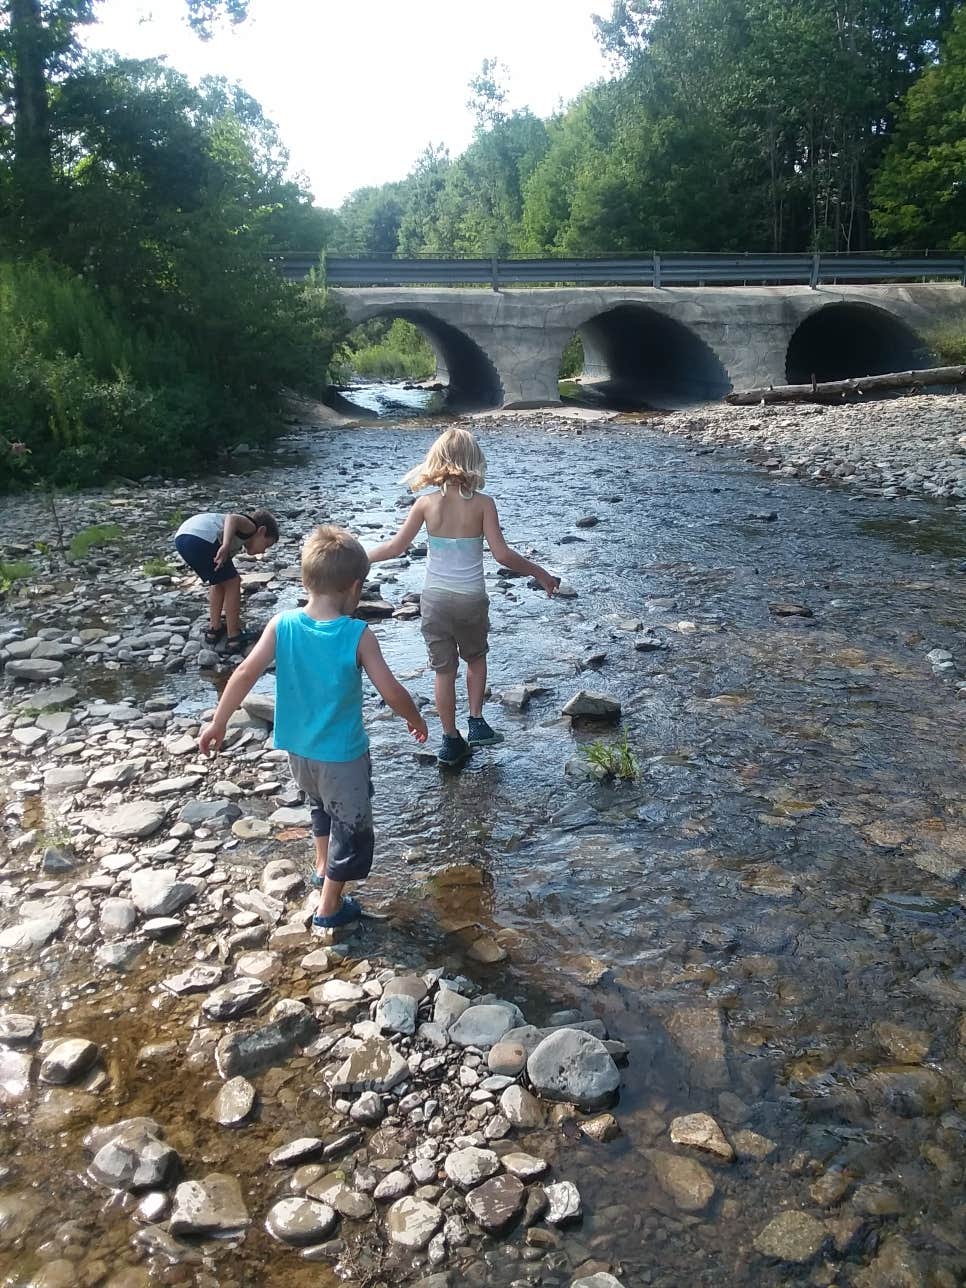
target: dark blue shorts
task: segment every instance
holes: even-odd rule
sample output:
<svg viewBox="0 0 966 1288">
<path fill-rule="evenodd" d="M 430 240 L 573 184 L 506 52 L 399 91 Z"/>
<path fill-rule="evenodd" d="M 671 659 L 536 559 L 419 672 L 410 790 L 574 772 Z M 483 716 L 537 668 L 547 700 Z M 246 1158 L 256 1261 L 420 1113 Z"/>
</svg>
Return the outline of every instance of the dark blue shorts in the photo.
<svg viewBox="0 0 966 1288">
<path fill-rule="evenodd" d="M 219 568 L 215 567 L 214 558 L 219 548 L 218 544 L 210 542 L 191 534 L 183 534 L 176 537 L 175 542 L 176 550 L 189 567 L 205 582 L 212 585 L 220 584 L 238 577 L 239 573 L 230 559 Z"/>
</svg>

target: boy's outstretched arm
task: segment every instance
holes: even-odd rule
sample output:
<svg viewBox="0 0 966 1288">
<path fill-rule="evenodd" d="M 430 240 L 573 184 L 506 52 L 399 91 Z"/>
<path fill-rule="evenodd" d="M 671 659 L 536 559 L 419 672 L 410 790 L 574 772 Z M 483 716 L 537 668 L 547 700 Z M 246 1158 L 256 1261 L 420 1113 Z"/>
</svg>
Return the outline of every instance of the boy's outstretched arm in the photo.
<svg viewBox="0 0 966 1288">
<path fill-rule="evenodd" d="M 426 742 L 428 735 L 427 726 L 409 692 L 400 684 L 391 671 L 382 654 L 378 641 L 372 632 L 367 627 L 361 635 L 358 647 L 358 658 L 367 675 L 388 706 L 407 723 L 409 730 L 419 743 Z"/>
<path fill-rule="evenodd" d="M 275 658 L 277 618 L 273 618 L 266 627 L 252 651 L 236 669 L 225 687 L 212 719 L 202 730 L 199 737 L 199 748 L 203 754 L 213 753 L 218 750 L 224 739 L 228 720 L 251 690 L 256 682 Z"/>
<path fill-rule="evenodd" d="M 502 565 L 520 573 L 534 577 L 551 598 L 558 588 L 561 581 L 541 566 L 526 558 L 508 546 L 503 535 L 494 501 L 489 497 L 484 497 L 483 519 L 484 535 L 488 546 L 495 559 Z"/>
<path fill-rule="evenodd" d="M 367 552 L 371 564 L 398 557 L 406 552 L 424 522 L 423 498 L 419 497 L 414 503 L 406 519 L 394 537 Z"/>
</svg>

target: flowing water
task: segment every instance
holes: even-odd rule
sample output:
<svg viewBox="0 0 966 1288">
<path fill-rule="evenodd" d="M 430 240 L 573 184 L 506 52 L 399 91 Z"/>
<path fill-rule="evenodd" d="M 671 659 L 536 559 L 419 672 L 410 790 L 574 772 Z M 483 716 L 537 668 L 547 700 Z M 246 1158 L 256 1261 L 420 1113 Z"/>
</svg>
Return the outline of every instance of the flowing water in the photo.
<svg viewBox="0 0 966 1288">
<path fill-rule="evenodd" d="M 861 1288 L 959 1284 L 965 1271 L 966 993 L 963 874 L 966 863 L 966 734 L 952 674 L 935 671 L 925 654 L 936 647 L 966 658 L 965 516 L 912 501 L 887 503 L 759 474 L 729 453 L 700 451 L 629 422 L 589 425 L 480 421 L 479 431 L 507 540 L 562 576 L 579 596 L 552 601 L 490 567 L 492 690 L 526 682 L 540 690 L 523 714 L 487 707 L 507 739 L 453 775 L 415 761 L 400 726 L 371 707 L 378 851 L 368 896 L 394 914 L 390 930 L 367 931 L 362 951 L 423 964 L 453 963 L 534 1012 L 578 1004 L 631 1047 L 618 1114 L 624 1135 L 605 1147 L 567 1136 L 559 1146 L 587 1208 L 577 1251 L 622 1264 L 625 1286 L 851 1284 L 879 1243 L 900 1235 L 930 1277 L 868 1280 Z M 215 508 L 242 493 L 275 508 L 284 526 L 303 530 L 323 518 L 348 525 L 370 544 L 396 527 L 406 504 L 398 478 L 423 455 L 437 429 L 432 423 L 316 433 L 239 477 L 194 487 Z M 147 974 L 74 994 L 74 1011 L 114 1033 L 116 1115 L 155 1111 L 195 1153 L 254 1175 L 267 1146 L 260 1129 L 225 1139 L 197 1119 L 204 1079 L 190 1072 L 173 1084 L 134 1065 L 136 1050 L 188 1014 L 145 1000 Z M 680 1212 L 656 1184 L 652 1149 L 666 1149 L 669 1119 L 696 1110 L 767 1139 L 763 1157 L 710 1166 L 718 1193 L 702 1215 Z M 53 1205 L 50 1227 L 77 1216 L 93 1248 L 123 1265 L 131 1225 L 79 1182 L 78 1128 L 33 1123 L 12 1130 Z M 583 781 L 564 770 L 589 742 L 616 733 L 561 720 L 561 706 L 580 687 L 616 696 L 640 773 L 632 783 Z M 783 1209 L 804 1209 L 829 1222 L 825 1252 L 806 1266 L 780 1265 L 754 1252 L 751 1240 Z M 329 1283 L 253 1230 L 240 1257 L 207 1283 Z M 417 624 L 392 620 L 374 627 L 391 666 L 419 696 L 433 693 Z M 21 970 L 7 981 L 8 1006 L 44 1012 L 58 992 L 87 979 L 87 965 L 61 960 L 55 978 Z M 139 674 L 139 694 L 172 694 L 196 711 L 212 700 L 210 680 Z M 499 967 L 475 968 L 461 955 L 461 927 L 486 925 L 510 953 Z M 375 571 L 392 600 L 422 584 L 417 558 Z M 433 872 L 467 861 L 482 869 L 483 884 L 455 889 L 433 883 Z M 0 1255 L 8 1284 L 32 1283 L 17 1250 Z M 133 678 L 125 671 L 90 677 L 117 697 Z M 494 1262 L 488 1283 L 510 1283 L 528 1266 Z M 841 1181 L 832 1200 L 810 1189 L 824 1172 Z M 193 1282 L 183 1264 L 162 1282 Z M 649 629 L 663 647 L 638 650 Z"/>
</svg>

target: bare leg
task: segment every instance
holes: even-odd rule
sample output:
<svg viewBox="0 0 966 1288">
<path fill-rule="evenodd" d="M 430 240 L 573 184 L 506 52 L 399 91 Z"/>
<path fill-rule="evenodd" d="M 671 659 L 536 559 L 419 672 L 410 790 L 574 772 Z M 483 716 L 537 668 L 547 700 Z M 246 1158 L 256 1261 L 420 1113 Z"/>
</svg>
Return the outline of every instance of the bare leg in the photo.
<svg viewBox="0 0 966 1288">
<path fill-rule="evenodd" d="M 225 585 L 221 583 L 209 587 L 209 625 L 212 632 L 220 629 L 225 596 Z"/>
<path fill-rule="evenodd" d="M 315 837 L 315 861 L 316 871 L 318 875 L 324 877 L 326 870 L 329 839 L 328 835 Z"/>
<path fill-rule="evenodd" d="M 487 654 L 483 654 L 467 662 L 467 676 L 466 676 L 470 716 L 475 717 L 481 717 L 487 682 Z"/>
<path fill-rule="evenodd" d="M 456 685 L 457 671 L 435 672 L 434 690 L 437 712 L 445 735 L 453 736 L 457 735 L 456 718 Z"/>
<path fill-rule="evenodd" d="M 240 614 L 241 594 L 241 582 L 238 576 L 224 583 L 224 610 L 226 618 L 227 632 L 229 636 L 237 636 L 241 630 Z"/>
<path fill-rule="evenodd" d="M 320 896 L 317 915 L 326 917 L 334 915 L 340 909 L 345 882 L 337 882 L 326 877 Z M 329 843 L 329 836 L 315 837 L 315 852 L 316 870 L 319 875 L 325 876 Z"/>
</svg>

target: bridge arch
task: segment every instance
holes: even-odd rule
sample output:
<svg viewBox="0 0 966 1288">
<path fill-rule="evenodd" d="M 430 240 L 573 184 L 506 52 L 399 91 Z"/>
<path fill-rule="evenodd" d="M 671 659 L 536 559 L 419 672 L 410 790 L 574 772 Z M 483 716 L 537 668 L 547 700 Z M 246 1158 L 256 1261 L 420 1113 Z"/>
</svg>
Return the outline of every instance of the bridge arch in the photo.
<svg viewBox="0 0 966 1288">
<path fill-rule="evenodd" d="M 721 398 L 733 388 L 727 372 L 717 354 L 691 327 L 662 311 L 640 302 L 621 302 L 580 321 L 575 329 L 583 345 L 584 361 L 581 383 L 585 391 L 608 405 L 624 409 L 678 405 Z"/>
<path fill-rule="evenodd" d="M 482 347 L 464 331 L 440 318 L 428 309 L 387 304 L 351 317 L 356 325 L 379 317 L 391 319 L 402 318 L 412 323 L 423 333 L 433 350 L 437 363 L 437 380 L 446 387 L 445 400 L 447 410 L 477 410 L 498 407 L 503 403 L 503 388 L 497 368 Z"/>
<path fill-rule="evenodd" d="M 812 312 L 801 322 L 791 337 L 786 354 L 786 378 L 791 385 L 809 383 L 813 377 L 819 382 L 839 380 L 918 368 L 932 364 L 933 356 L 924 338 L 892 311 L 870 303 L 845 301 L 825 304 Z"/>
</svg>

